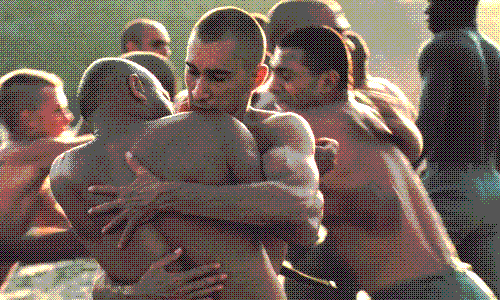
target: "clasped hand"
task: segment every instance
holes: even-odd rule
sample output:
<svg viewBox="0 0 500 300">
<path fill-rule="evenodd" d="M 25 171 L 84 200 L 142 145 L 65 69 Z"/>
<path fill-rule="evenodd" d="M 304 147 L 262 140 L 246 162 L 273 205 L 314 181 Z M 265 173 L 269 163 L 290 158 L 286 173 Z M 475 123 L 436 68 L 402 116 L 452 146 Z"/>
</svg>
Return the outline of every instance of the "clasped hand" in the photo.
<svg viewBox="0 0 500 300">
<path fill-rule="evenodd" d="M 127 186 L 117 187 L 109 185 L 95 186 L 88 187 L 89 192 L 117 197 L 115 201 L 106 203 L 91 208 L 88 213 L 94 215 L 109 212 L 115 209 L 124 209 L 121 213 L 113 219 L 101 230 L 104 235 L 116 227 L 124 221 L 128 222 L 121 236 L 118 247 L 123 249 L 129 241 L 136 228 L 155 217 L 160 211 L 168 211 L 171 203 L 167 203 L 163 202 L 158 199 L 159 194 L 174 190 L 181 184 L 178 182 L 160 182 L 148 169 L 144 167 L 134 158 L 130 152 L 126 152 L 126 160 L 132 171 L 134 171 L 137 177 L 133 183 Z"/>
</svg>

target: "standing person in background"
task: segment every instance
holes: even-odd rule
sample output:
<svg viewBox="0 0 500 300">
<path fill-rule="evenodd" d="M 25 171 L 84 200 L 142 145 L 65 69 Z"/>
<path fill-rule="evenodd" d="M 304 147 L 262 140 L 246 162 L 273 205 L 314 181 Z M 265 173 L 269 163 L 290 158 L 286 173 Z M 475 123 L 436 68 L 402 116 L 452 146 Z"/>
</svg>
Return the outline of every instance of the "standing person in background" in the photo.
<svg viewBox="0 0 500 300">
<path fill-rule="evenodd" d="M 422 88 L 419 117 L 416 123 L 423 135 L 424 147 L 422 159 L 427 161 L 428 167 L 422 177 L 424 184 L 443 220 L 462 260 L 472 265 L 474 269 L 498 295 L 498 275 L 500 271 L 500 239 L 496 206 L 500 197 L 500 177 L 495 168 L 499 153 L 498 131 L 500 133 L 500 51 L 498 45 L 478 31 L 476 21 L 477 0 L 431 0 L 425 12 L 430 30 L 435 36 L 420 49 L 419 68 L 422 80 Z"/>
<path fill-rule="evenodd" d="M 126 24 L 121 35 L 121 51 L 124 53 L 135 51 L 147 51 L 154 52 L 167 58 L 168 59 L 171 55 L 171 51 L 169 46 L 171 41 L 170 37 L 165 27 L 160 23 L 156 21 L 148 19 L 136 19 Z"/>
</svg>

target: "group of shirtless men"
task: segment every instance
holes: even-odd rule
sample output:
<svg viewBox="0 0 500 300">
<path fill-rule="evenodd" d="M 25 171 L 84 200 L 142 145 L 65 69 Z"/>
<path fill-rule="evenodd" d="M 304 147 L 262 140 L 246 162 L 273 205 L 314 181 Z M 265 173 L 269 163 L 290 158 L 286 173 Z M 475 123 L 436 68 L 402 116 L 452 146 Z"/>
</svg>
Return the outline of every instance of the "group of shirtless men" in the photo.
<svg viewBox="0 0 500 300">
<path fill-rule="evenodd" d="M 77 96 L 83 118 L 92 126 L 94 134 L 75 137 L 61 136 L 72 120 L 59 77 L 39 71 L 21 70 L 7 74 L 0 81 L 0 115 L 10 135 L 2 150 L 0 235 L 23 252 L 31 241 L 19 239 L 34 219 L 52 220 L 51 226 L 71 229 L 44 241 L 53 247 L 57 239 L 80 243 L 88 254 L 96 259 L 106 274 L 94 286 L 94 299 L 295 299 L 354 299 L 358 291 L 364 290 L 374 299 L 495 299 L 493 292 L 460 258 L 413 165 L 422 152 L 422 138 L 414 123 L 416 116 L 407 99 L 395 87 L 359 71 L 363 40 L 348 30 L 341 11 L 320 1 L 283 1 L 272 7 L 266 34 L 253 16 L 233 6 L 209 10 L 195 25 L 188 41 L 185 72 L 186 95 L 171 102 L 160 82 L 150 71 L 129 59 L 104 57 L 91 64 L 83 74 Z M 296 269 L 311 276 L 335 281 L 337 288 L 305 284 L 287 278 L 284 285 L 277 279 L 286 256 Z M 257 109 L 248 104 L 254 93 L 270 93 L 286 113 Z M 124 50 L 153 50 L 147 41 L 142 49 L 124 43 Z M 168 42 L 151 44 L 169 56 Z M 270 70 L 264 62 L 266 48 L 271 49 Z M 318 238 L 321 225 L 327 232 L 326 237 Z M 57 246 L 63 258 L 65 247 Z M 57 256 L 58 249 L 47 251 Z"/>
</svg>

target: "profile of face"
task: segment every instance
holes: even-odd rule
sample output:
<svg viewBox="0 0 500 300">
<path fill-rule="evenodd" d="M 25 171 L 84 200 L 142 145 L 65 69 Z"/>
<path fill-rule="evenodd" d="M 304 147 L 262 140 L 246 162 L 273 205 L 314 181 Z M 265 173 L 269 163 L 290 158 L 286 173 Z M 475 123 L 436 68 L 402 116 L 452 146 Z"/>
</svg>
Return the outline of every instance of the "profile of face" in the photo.
<svg viewBox="0 0 500 300">
<path fill-rule="evenodd" d="M 318 86 L 319 76 L 311 74 L 309 70 L 302 62 L 304 50 L 296 48 L 282 48 L 277 46 L 271 58 L 270 64 L 272 72 L 270 81 L 269 90 L 276 97 L 278 104 L 287 106 L 291 108 L 300 108 L 313 101 L 320 99 L 321 95 Z"/>
<path fill-rule="evenodd" d="M 190 106 L 193 110 L 200 109 L 216 110 L 233 115 L 238 112 L 247 109 L 250 96 L 256 79 L 251 76 L 253 72 L 244 68 L 243 63 L 236 58 L 234 54 L 236 50 L 236 41 L 231 39 L 209 43 L 205 43 L 195 37 L 189 40 L 187 51 L 185 74 L 185 82 L 187 87 Z"/>
<path fill-rule="evenodd" d="M 159 54 L 168 58 L 171 56 L 170 44 L 171 40 L 167 31 L 164 27 L 152 26 L 148 26 L 146 30 L 143 32 L 141 48 L 140 51 L 146 51 L 153 52 Z"/>
<path fill-rule="evenodd" d="M 40 97 L 42 97 L 43 101 L 42 105 L 36 111 L 26 111 L 22 113 L 26 116 L 29 121 L 26 123 L 31 127 L 32 131 L 31 135 L 35 135 L 41 137 L 56 137 L 62 134 L 66 129 L 67 131 L 69 124 L 75 119 L 67 107 L 67 99 L 62 87 L 47 86 L 40 89 Z"/>
</svg>

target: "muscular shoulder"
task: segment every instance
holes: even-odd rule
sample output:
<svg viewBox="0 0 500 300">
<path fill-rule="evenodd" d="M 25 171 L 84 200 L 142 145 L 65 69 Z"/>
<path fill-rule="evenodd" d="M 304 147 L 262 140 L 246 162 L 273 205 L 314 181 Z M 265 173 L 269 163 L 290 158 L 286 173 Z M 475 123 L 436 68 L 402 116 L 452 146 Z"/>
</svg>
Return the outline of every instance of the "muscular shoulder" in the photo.
<svg viewBox="0 0 500 300">
<path fill-rule="evenodd" d="M 49 175 L 52 189 L 55 190 L 63 184 L 67 184 L 76 181 L 82 177 L 76 176 L 81 166 L 78 162 L 80 160 L 79 157 L 86 154 L 89 150 L 91 144 L 84 144 L 71 149 L 62 153 L 56 157 L 51 167 Z"/>
<path fill-rule="evenodd" d="M 392 135 L 392 133 L 385 123 L 381 115 L 376 110 L 369 106 L 358 102 L 351 98 L 342 110 L 341 117 L 339 118 L 344 125 L 346 129 L 350 132 L 352 137 L 360 142 L 366 142 L 375 137 L 382 137 L 388 135 Z"/>
<path fill-rule="evenodd" d="M 273 147 L 290 146 L 297 149 L 294 150 L 301 152 L 308 152 L 313 151 L 314 137 L 312 130 L 307 121 L 301 116 L 292 112 L 283 113 L 259 110 L 254 110 L 252 118 L 253 120 L 249 122 L 248 127 L 257 140 L 261 151 Z"/>
</svg>

